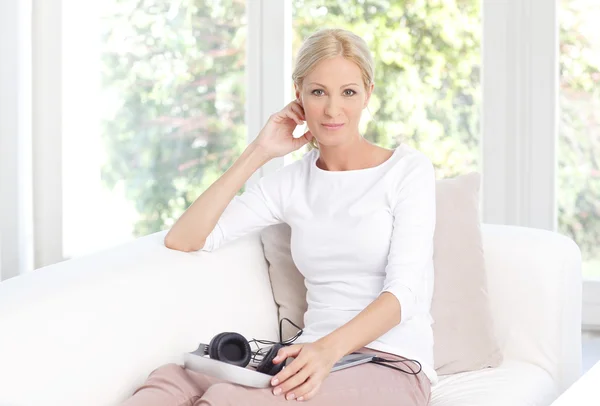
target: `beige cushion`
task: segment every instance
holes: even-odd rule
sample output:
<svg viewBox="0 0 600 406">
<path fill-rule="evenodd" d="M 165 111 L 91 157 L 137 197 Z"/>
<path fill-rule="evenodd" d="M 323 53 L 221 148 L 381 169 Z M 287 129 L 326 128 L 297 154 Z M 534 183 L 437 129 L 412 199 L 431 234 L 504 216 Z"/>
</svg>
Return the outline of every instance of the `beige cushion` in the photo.
<svg viewBox="0 0 600 406">
<path fill-rule="evenodd" d="M 502 355 L 494 335 L 493 321 L 487 294 L 487 283 L 480 220 L 480 174 L 475 172 L 453 178 L 436 180 L 436 202 L 437 220 L 434 238 L 434 290 L 431 309 L 431 314 L 434 320 L 433 328 L 434 340 L 434 359 L 436 372 L 441 375 L 499 366 L 502 360 Z"/>
<path fill-rule="evenodd" d="M 503 358 L 493 333 L 493 323 L 487 296 L 487 281 L 485 271 L 479 210 L 480 175 L 476 172 L 449 179 L 444 179 L 436 181 L 437 220 L 434 238 L 434 260 L 435 284 L 431 312 L 433 320 L 435 370 L 441 375 L 498 366 Z M 285 317 L 304 328 L 303 317 L 306 307 L 306 290 L 303 277 L 295 266 L 290 254 L 290 227 L 285 223 L 264 228 L 261 234 L 270 275 L 274 299 L 278 306 L 280 320 Z M 284 341 L 297 333 L 296 328 L 284 321 L 282 328 Z"/>
<path fill-rule="evenodd" d="M 303 317 L 307 308 L 306 295 L 306 288 L 304 284 L 304 278 L 295 265 L 291 256 L 290 248 L 291 230 L 287 224 L 283 223 L 267 227 L 260 233 L 263 244 L 266 258 L 269 264 L 269 273 L 274 299 L 278 307 L 278 314 L 280 322 L 283 318 L 287 318 L 303 329 L 304 326 Z M 297 333 L 299 330 L 285 320 L 281 323 L 283 340 L 287 340 Z"/>
</svg>

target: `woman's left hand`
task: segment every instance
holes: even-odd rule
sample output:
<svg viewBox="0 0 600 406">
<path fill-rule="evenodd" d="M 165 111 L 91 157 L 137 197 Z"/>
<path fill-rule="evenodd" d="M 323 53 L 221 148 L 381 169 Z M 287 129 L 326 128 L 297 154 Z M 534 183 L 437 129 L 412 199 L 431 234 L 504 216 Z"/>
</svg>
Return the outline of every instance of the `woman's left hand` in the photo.
<svg viewBox="0 0 600 406">
<path fill-rule="evenodd" d="M 295 358 L 292 362 L 272 378 L 271 383 L 275 387 L 273 391 L 274 395 L 284 395 L 288 400 L 295 399 L 301 401 L 310 399 L 316 394 L 325 378 L 328 376 L 332 368 L 339 359 L 336 351 L 318 342 L 313 343 L 297 344 L 284 347 L 279 350 L 277 356 L 272 362 L 276 364 L 284 361 L 289 357 Z"/>
</svg>

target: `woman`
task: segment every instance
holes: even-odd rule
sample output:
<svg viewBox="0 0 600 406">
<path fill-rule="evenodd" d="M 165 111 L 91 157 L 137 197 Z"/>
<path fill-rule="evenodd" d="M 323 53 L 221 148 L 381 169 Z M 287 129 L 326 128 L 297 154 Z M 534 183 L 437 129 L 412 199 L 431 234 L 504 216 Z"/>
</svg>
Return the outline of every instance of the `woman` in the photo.
<svg viewBox="0 0 600 406">
<path fill-rule="evenodd" d="M 304 331 L 294 345 L 283 347 L 274 363 L 293 357 L 293 361 L 272 378 L 272 388 L 258 389 L 232 384 L 171 364 L 155 369 L 124 406 L 272 405 L 294 399 L 316 405 L 425 405 L 429 403 L 431 385 L 438 381 L 433 366 L 433 341 L 430 312 L 433 283 L 433 237 L 435 225 L 435 179 L 433 165 L 422 153 L 404 144 L 392 150 L 368 142 L 359 132 L 359 121 L 373 91 L 373 60 L 365 42 L 353 33 L 339 29 L 324 29 L 310 36 L 300 49 L 293 77 L 297 99 L 271 116 L 259 135 L 245 150 L 236 162 L 189 207 L 164 238 L 169 249 L 189 252 L 198 250 L 213 251 L 230 241 L 273 224 L 285 222 L 292 228 L 291 248 L 295 263 L 305 278 L 308 308 L 304 320 Z M 344 355 L 355 351 L 373 353 L 385 359 L 405 360 L 412 374 L 369 363 L 330 373 L 332 366 Z M 254 172 L 271 159 L 291 153 L 309 142 L 316 146 L 300 160 L 262 178 L 240 196 L 235 195 Z M 306 121 L 309 130 L 301 137 L 293 138 L 292 131 Z"/>
</svg>

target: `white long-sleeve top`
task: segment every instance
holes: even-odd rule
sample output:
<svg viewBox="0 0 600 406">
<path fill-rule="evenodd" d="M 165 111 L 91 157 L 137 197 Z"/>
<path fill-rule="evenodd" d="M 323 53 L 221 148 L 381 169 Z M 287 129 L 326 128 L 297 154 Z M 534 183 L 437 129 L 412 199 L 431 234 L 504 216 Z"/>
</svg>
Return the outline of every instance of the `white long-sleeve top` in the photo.
<svg viewBox="0 0 600 406">
<path fill-rule="evenodd" d="M 202 250 L 211 251 L 226 243 L 274 224 L 285 222 L 291 227 L 291 253 L 295 264 L 305 279 L 307 308 L 304 318 L 304 332 L 294 343 L 313 342 L 347 323 L 384 292 L 391 292 L 401 305 L 401 322 L 366 347 L 418 360 L 433 385 L 439 379 L 434 369 L 432 321 L 430 311 L 433 289 L 433 244 L 436 214 L 435 195 L 435 177 L 433 165 L 424 154 L 402 143 L 395 149 L 391 158 L 376 167 L 344 171 L 327 171 L 317 167 L 318 149 L 311 150 L 299 160 L 264 177 L 230 202 L 207 239 Z M 406 370 L 408 366 L 398 363 L 393 365 Z"/>
</svg>

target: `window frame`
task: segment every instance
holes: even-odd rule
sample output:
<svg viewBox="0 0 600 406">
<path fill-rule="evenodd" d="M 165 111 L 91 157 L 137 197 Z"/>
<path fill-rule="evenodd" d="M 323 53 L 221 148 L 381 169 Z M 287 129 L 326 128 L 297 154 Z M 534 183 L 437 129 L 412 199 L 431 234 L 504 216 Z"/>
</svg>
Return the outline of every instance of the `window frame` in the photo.
<svg viewBox="0 0 600 406">
<path fill-rule="evenodd" d="M 482 222 L 519 225 L 557 231 L 557 206 L 556 199 L 559 75 L 558 3 L 541 0 L 482 0 L 482 87 L 483 95 L 481 128 Z M 0 269 L 18 269 L 18 273 L 62 261 L 62 229 L 61 106 L 56 101 L 61 89 L 61 29 L 62 1 L 23 0 L 9 3 L 3 22 L 13 20 L 21 24 L 0 24 L 0 38 L 16 38 L 27 43 L 27 28 L 31 33 L 31 62 L 23 56 L 23 48 L 2 47 L 4 60 L 15 61 L 0 79 L 0 89 L 6 89 L 9 83 L 19 83 L 7 92 L 0 92 L 0 107 L 15 101 L 22 119 L 29 117 L 31 128 L 13 117 L 0 129 L 0 143 L 13 156 L 19 156 L 19 162 L 3 159 L 0 167 L 4 186 L 0 190 L 2 202 L 17 195 L 16 205 L 4 206 L 6 220 L 0 226 L 3 235 L 18 235 L 16 244 L 5 237 L 0 243 L 3 254 Z M 248 96 L 246 108 L 247 140 L 253 142 L 270 115 L 290 102 L 292 18 L 291 0 L 248 0 L 248 41 L 247 64 Z M 600 327 L 600 281 L 585 280 L 583 286 L 583 325 Z M 284 158 L 277 158 L 268 163 L 250 178 L 248 185 L 284 166 Z M 33 224 L 31 232 L 23 231 L 23 224 Z M 22 76 L 31 68 L 30 78 Z M 31 187 L 27 187 L 28 176 L 32 178 Z"/>
<path fill-rule="evenodd" d="M 30 0 L 0 2 L 0 69 L 0 149 L 1 153 L 0 166 L 0 239 L 0 281 L 16 276 L 33 268 L 33 244 L 31 240 L 33 216 L 32 199 L 32 171 L 31 130 L 32 115 L 31 106 L 31 20 L 32 4 Z"/>
<path fill-rule="evenodd" d="M 560 87 L 559 64 L 560 55 L 559 44 L 559 2 L 549 2 L 545 0 L 483 0 L 482 83 L 482 139 L 481 146 L 482 160 L 482 221 L 487 223 L 506 224 L 538 228 L 558 232 L 557 190 L 558 172 L 557 154 L 559 131 L 559 95 Z M 585 279 L 582 288 L 582 326 L 587 329 L 600 329 L 600 281 Z"/>
</svg>

